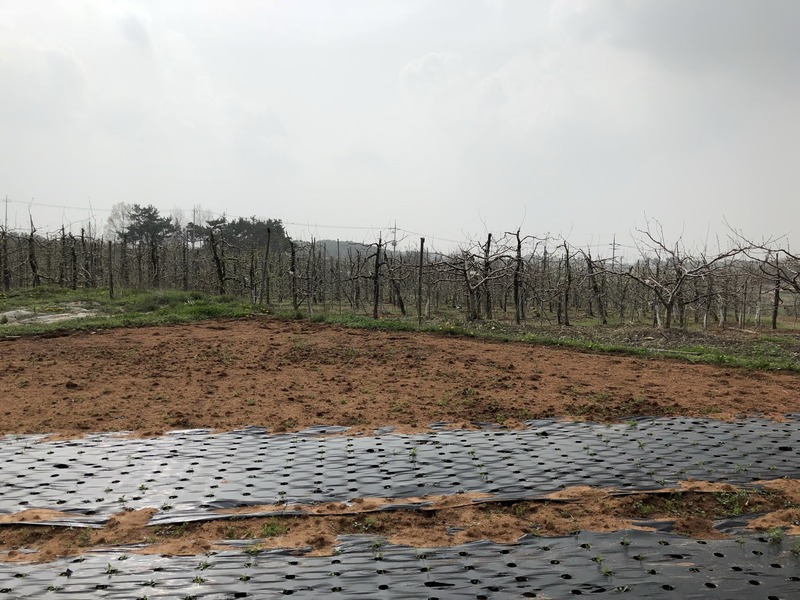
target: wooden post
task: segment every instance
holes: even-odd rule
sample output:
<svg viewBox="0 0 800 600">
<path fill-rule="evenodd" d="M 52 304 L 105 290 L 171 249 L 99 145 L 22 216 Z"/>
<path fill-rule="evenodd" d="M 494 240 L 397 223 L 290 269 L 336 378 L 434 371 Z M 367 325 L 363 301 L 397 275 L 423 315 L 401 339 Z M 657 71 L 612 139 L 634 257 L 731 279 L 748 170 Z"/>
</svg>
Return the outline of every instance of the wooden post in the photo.
<svg viewBox="0 0 800 600">
<path fill-rule="evenodd" d="M 188 237 L 188 232 L 184 229 L 181 236 L 182 244 L 182 285 L 184 293 L 189 291 L 189 264 L 188 257 L 189 251 L 188 246 L 189 242 Z"/>
<path fill-rule="evenodd" d="M 336 287 L 336 292 L 339 310 L 339 314 L 342 314 L 342 301 L 341 278 L 341 265 L 340 242 L 337 238 L 337 249 L 336 276 L 337 280 Z"/>
<path fill-rule="evenodd" d="M 294 241 L 290 241 L 290 278 L 291 294 L 293 310 L 296 312 L 298 309 L 297 272 L 296 274 L 296 250 Z"/>
<path fill-rule="evenodd" d="M 425 238 L 421 236 L 420 241 L 419 264 L 417 295 L 418 324 L 421 328 L 422 325 L 422 294 L 423 272 L 423 268 L 424 248 Z"/>
<path fill-rule="evenodd" d="M 307 286 L 307 312 L 309 316 L 313 313 L 313 305 L 315 290 L 315 241 L 313 237 L 312 237 L 307 260 L 307 280 L 306 278 Z"/>
<path fill-rule="evenodd" d="M 381 260 L 382 240 L 379 236 L 375 257 L 375 269 L 373 283 L 373 319 L 378 319 L 379 315 L 380 285 L 380 272 Z"/>
<path fill-rule="evenodd" d="M 11 276 L 11 271 L 9 266 L 8 247 L 8 240 L 7 242 L 8 235 L 5 227 L 2 231 L 2 238 L 0 246 L 0 277 L 2 280 L 2 289 L 6 292 L 8 292 L 10 288 Z"/>
<path fill-rule="evenodd" d="M 112 241 L 108 239 L 108 264 L 109 286 L 109 298 L 112 299 L 114 298 L 114 292 L 113 269 L 112 263 L 113 259 L 113 254 Z"/>
<path fill-rule="evenodd" d="M 262 273 L 261 294 L 260 293 L 261 304 L 270 305 L 270 297 L 269 288 L 270 282 L 268 273 L 269 265 L 269 257 L 271 241 L 271 228 L 267 227 L 267 236 L 263 267 Z"/>
<path fill-rule="evenodd" d="M 569 247 L 566 241 L 564 242 L 565 256 L 565 286 L 563 300 L 564 305 L 563 312 L 563 323 L 566 327 L 570 325 L 569 316 L 569 309 L 568 305 L 569 303 L 570 289 L 572 281 L 572 277 L 570 265 L 570 260 Z"/>
<path fill-rule="evenodd" d="M 520 237 L 520 229 L 517 229 L 515 236 L 517 241 L 514 273 L 513 278 L 513 293 L 515 309 L 515 322 L 517 325 L 521 325 L 522 315 L 522 300 L 520 292 L 521 287 L 522 261 L 521 249 L 522 245 L 522 241 Z"/>
</svg>

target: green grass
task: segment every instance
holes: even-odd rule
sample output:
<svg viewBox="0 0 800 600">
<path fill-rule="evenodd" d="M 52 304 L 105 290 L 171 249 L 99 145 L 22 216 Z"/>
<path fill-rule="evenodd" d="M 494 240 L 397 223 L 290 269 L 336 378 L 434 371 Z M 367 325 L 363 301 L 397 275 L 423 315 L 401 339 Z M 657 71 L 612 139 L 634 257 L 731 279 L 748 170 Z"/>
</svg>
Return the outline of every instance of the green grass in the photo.
<svg viewBox="0 0 800 600">
<path fill-rule="evenodd" d="M 285 534 L 288 530 L 286 524 L 275 518 L 270 519 L 264 523 L 261 532 L 261 536 L 264 538 L 276 537 Z"/>
<path fill-rule="evenodd" d="M 603 326 L 588 318 L 587 324 L 568 327 L 544 324 L 533 320 L 520 327 L 502 320 L 469 322 L 456 312 L 445 318 L 426 320 L 420 328 L 416 317 L 395 315 L 374 320 L 369 315 L 318 311 L 311 315 L 283 306 L 266 308 L 253 305 L 240 298 L 174 290 L 126 291 L 111 299 L 105 289 L 71 290 L 48 286 L 0 293 L 0 313 L 21 308 L 41 314 L 63 312 L 65 305 L 77 303 L 82 307 L 97 310 L 99 315 L 49 324 L 0 324 L 0 335 L 10 336 L 33 335 L 57 335 L 62 332 L 185 323 L 204 319 L 239 318 L 265 314 L 281 319 L 306 319 L 311 322 L 370 330 L 398 332 L 425 332 L 441 335 L 486 339 L 498 342 L 514 342 L 570 348 L 584 352 L 637 356 L 644 359 L 671 358 L 691 362 L 752 369 L 800 372 L 800 333 L 787 329 L 744 334 L 733 329 L 703 331 L 694 329 L 657 330 L 645 325 L 625 326 Z"/>
<path fill-rule="evenodd" d="M 793 336 L 787 340 L 779 337 L 777 342 L 765 342 L 766 335 L 740 344 L 718 343 L 713 334 L 703 335 L 705 344 L 698 344 L 696 339 L 690 344 L 670 342 L 666 348 L 645 346 L 635 340 L 617 339 L 618 333 L 626 329 L 599 326 L 548 328 L 540 330 L 495 325 L 490 328 L 484 323 L 467 324 L 450 321 L 426 322 L 419 328 L 416 318 L 373 319 L 363 315 L 318 313 L 309 317 L 310 321 L 372 330 L 389 331 L 423 331 L 436 334 L 487 339 L 502 342 L 519 342 L 537 345 L 566 347 L 581 351 L 608 354 L 619 354 L 649 358 L 665 357 L 678 359 L 693 363 L 702 363 L 762 370 L 783 370 L 800 373 L 800 356 L 796 350 L 800 345 L 800 339 Z M 670 330 L 675 337 L 681 337 L 682 330 Z M 648 334 L 658 330 L 647 329 Z"/>
<path fill-rule="evenodd" d="M 0 326 L 0 334 L 5 336 L 56 334 L 60 332 L 87 331 L 120 327 L 136 327 L 182 323 L 215 318 L 242 318 L 262 312 L 259 308 L 234 297 L 206 295 L 199 292 L 185 292 L 172 290 L 123 293 L 113 299 L 109 298 L 106 290 L 63 290 L 59 288 L 36 288 L 0 295 L 0 312 L 21 309 L 43 314 L 64 313 L 66 305 L 78 303 L 84 308 L 98 311 L 98 315 L 50 323 L 22 324 L 11 323 Z"/>
</svg>

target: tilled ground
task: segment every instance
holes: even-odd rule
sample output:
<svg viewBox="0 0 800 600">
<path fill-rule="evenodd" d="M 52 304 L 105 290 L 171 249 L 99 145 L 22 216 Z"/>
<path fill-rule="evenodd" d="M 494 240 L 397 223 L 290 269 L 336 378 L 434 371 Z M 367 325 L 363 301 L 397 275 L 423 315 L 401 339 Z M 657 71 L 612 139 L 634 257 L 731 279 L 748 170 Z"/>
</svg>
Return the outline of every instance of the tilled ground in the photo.
<svg viewBox="0 0 800 600">
<path fill-rule="evenodd" d="M 261 319 L 78 333 L 54 338 L 24 338 L 0 342 L 0 433 L 52 433 L 69 437 L 96 431 L 132 431 L 139 435 L 156 435 L 175 428 L 212 428 L 224 430 L 256 424 L 275 432 L 297 430 L 315 424 L 345 425 L 368 430 L 393 424 L 403 431 L 423 431 L 430 422 L 447 421 L 463 427 L 474 421 L 501 423 L 512 426 L 526 419 L 560 417 L 608 421 L 639 415 L 656 416 L 676 415 L 730 418 L 736 415 L 760 414 L 775 418 L 800 409 L 797 391 L 800 378 L 796 374 L 721 368 L 668 359 L 653 359 L 585 353 L 566 349 L 425 334 L 366 331 L 318 324 Z"/>
</svg>

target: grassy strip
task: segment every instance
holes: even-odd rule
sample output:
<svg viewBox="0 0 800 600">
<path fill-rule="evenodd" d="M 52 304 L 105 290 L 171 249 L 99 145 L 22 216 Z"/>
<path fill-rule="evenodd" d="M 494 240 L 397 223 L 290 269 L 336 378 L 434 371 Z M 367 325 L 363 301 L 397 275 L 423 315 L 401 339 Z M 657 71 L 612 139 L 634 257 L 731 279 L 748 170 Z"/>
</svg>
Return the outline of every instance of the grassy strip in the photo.
<svg viewBox="0 0 800 600">
<path fill-rule="evenodd" d="M 783 370 L 793 372 L 800 372 L 800 363 L 787 358 L 768 356 L 750 356 L 727 353 L 717 348 L 700 346 L 683 347 L 672 349 L 660 349 L 617 343 L 610 343 L 562 335 L 557 336 L 534 332 L 514 332 L 479 329 L 469 329 L 463 326 L 449 323 L 440 324 L 423 324 L 421 328 L 415 320 L 380 319 L 376 320 L 365 316 L 329 314 L 317 314 L 307 317 L 309 321 L 371 330 L 416 332 L 421 331 L 443 335 L 450 335 L 504 342 L 512 342 L 571 348 L 580 351 L 607 354 L 617 354 L 647 358 L 662 357 L 674 358 L 692 363 L 701 363 L 759 370 Z"/>
<path fill-rule="evenodd" d="M 280 319 L 304 319 L 308 321 L 368 330 L 429 333 L 491 340 L 499 342 L 513 342 L 570 348 L 580 351 L 635 356 L 646 358 L 667 357 L 698 363 L 763 370 L 782 370 L 800 373 L 800 358 L 791 348 L 799 343 L 794 337 L 788 339 L 765 334 L 756 338 L 749 344 L 729 344 L 722 348 L 713 345 L 714 336 L 707 337 L 709 344 L 678 345 L 672 348 L 660 349 L 631 342 L 607 341 L 600 338 L 615 330 L 598 326 L 559 328 L 556 333 L 525 330 L 503 323 L 474 323 L 469 326 L 451 321 L 426 322 L 420 327 L 415 318 L 391 318 L 373 319 L 365 315 L 322 313 L 309 314 L 285 309 L 267 310 L 231 296 L 210 296 L 198 292 L 162 291 L 128 292 L 111 299 L 105 290 L 66 290 L 59 288 L 41 287 L 34 289 L 27 289 L 0 296 L 0 312 L 21 308 L 39 313 L 53 313 L 63 311 L 65 304 L 78 303 L 85 307 L 97 309 L 102 316 L 78 318 L 53 323 L 0 325 L 0 336 L 55 335 L 71 331 L 89 331 L 122 327 L 137 327 L 187 323 L 207 319 L 242 318 L 264 313 Z"/>
<path fill-rule="evenodd" d="M 159 291 L 155 292 L 135 292 L 112 299 L 98 290 L 74 291 L 52 290 L 48 293 L 36 290 L 25 297 L 4 298 L 0 306 L 1 311 L 22 307 L 26 310 L 32 310 L 39 314 L 50 314 L 62 312 L 65 304 L 80 303 L 99 311 L 98 316 L 80 317 L 52 323 L 39 323 L 23 324 L 11 323 L 0 326 L 0 336 L 53 335 L 74 331 L 90 331 L 123 327 L 137 327 L 187 323 L 207 319 L 248 317 L 261 311 L 257 308 L 232 297 L 208 296 L 194 292 Z"/>
</svg>

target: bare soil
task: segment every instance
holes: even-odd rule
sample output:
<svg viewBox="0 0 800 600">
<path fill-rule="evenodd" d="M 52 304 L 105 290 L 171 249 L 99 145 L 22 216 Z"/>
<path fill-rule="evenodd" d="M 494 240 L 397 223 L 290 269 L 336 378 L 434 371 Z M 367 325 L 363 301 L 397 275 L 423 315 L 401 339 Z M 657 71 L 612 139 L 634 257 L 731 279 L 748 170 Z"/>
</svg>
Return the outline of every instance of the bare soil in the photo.
<svg viewBox="0 0 800 600">
<path fill-rule="evenodd" d="M 351 434 L 391 425 L 402 431 L 425 431 L 431 422 L 448 422 L 457 427 L 472 427 L 474 422 L 492 422 L 514 427 L 531 418 L 563 418 L 617 421 L 636 416 L 702 416 L 722 418 L 756 415 L 777 419 L 800 409 L 797 374 L 694 365 L 675 359 L 654 359 L 587 353 L 567 349 L 439 335 L 369 331 L 296 321 L 252 319 L 67 334 L 59 337 L 27 337 L 0 342 L 0 434 L 39 433 L 71 438 L 91 432 L 129 431 L 138 436 L 155 436 L 172 429 L 203 428 L 226 430 L 257 424 L 271 431 L 297 430 L 319 424 L 352 426 Z M 93 549 L 133 543 L 143 544 L 141 551 L 162 554 L 196 554 L 219 548 L 221 539 L 253 539 L 253 550 L 271 547 L 304 548 L 318 554 L 330 554 L 340 533 L 380 534 L 391 542 L 425 547 L 458 544 L 478 539 L 512 542 L 524 534 L 562 535 L 579 530 L 619 531 L 637 527 L 636 520 L 673 520 L 676 531 L 696 537 L 720 537 L 711 521 L 724 516 L 764 512 L 751 526 L 765 531 L 779 528 L 792 536 L 800 534 L 800 481 L 764 482 L 766 493 L 698 482 L 665 492 L 614 496 L 611 490 L 573 487 L 544 501 L 515 503 L 475 503 L 475 494 L 424 499 L 432 505 L 424 510 L 378 511 L 389 499 L 360 499 L 349 505 L 320 505 L 299 517 L 251 517 L 245 509 L 218 521 L 154 527 L 146 524 L 156 509 L 119 513 L 100 529 L 70 529 L 35 524 L 57 516 L 50 511 L 29 511 L 0 518 L 0 560 L 44 561 Z M 31 525 L 9 525 L 23 519 Z"/>
<path fill-rule="evenodd" d="M 639 415 L 672 415 L 728 417 L 759 414 L 778 419 L 800 408 L 797 374 L 694 365 L 675 359 L 655 359 L 586 353 L 568 349 L 428 334 L 367 331 L 320 324 L 264 319 L 249 319 L 71 334 L 52 338 L 34 337 L 0 342 L 0 433 L 53 433 L 65 437 L 100 431 L 131 431 L 140 436 L 157 435 L 171 429 L 206 428 L 225 430 L 256 424 L 274 431 L 297 430 L 314 424 L 345 425 L 366 431 L 391 424 L 405 431 L 424 430 L 430 422 L 447 421 L 461 427 L 475 421 L 499 422 L 514 427 L 527 418 L 561 417 L 611 421 Z"/>
<path fill-rule="evenodd" d="M 379 511 L 381 506 L 390 503 L 391 499 L 366 499 L 349 504 L 323 504 L 312 507 L 282 507 L 306 511 L 304 516 L 248 517 L 248 513 L 274 509 L 272 505 L 219 515 L 226 518 L 209 522 L 153 526 L 146 525 L 155 509 L 121 512 L 100 529 L 73 529 L 35 525 L 36 521 L 53 516 L 32 511 L 5 517 L 17 521 L 29 520 L 31 525 L 7 525 L 0 528 L 0 561 L 50 561 L 57 557 L 130 544 L 142 544 L 134 552 L 163 555 L 195 555 L 214 550 L 228 549 L 223 540 L 253 540 L 246 548 L 252 552 L 273 548 L 288 548 L 316 555 L 333 554 L 337 536 L 343 534 L 365 534 L 381 536 L 391 543 L 420 547 L 442 547 L 483 539 L 514 544 L 522 535 L 551 536 L 567 535 L 583 530 L 611 532 L 635 529 L 652 529 L 646 521 L 674 521 L 674 531 L 697 538 L 725 538 L 725 534 L 713 528 L 713 520 L 753 512 L 767 513 L 751 524 L 754 529 L 765 531 L 778 527 L 790 534 L 799 535 L 800 482 L 780 480 L 773 482 L 763 482 L 764 490 L 743 489 L 724 484 L 689 484 L 675 489 L 615 496 L 608 490 L 584 487 L 573 488 L 551 495 L 548 499 L 524 502 L 476 502 L 481 496 L 464 494 L 425 498 L 430 505 L 420 510 Z"/>
</svg>

